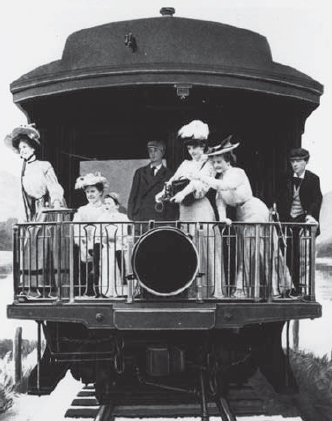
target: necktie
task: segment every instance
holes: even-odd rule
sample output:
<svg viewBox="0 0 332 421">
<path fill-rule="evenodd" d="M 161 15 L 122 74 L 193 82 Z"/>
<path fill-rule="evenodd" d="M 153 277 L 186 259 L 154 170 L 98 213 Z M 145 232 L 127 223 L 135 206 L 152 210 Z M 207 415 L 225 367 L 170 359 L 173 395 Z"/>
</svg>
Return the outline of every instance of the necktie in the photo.
<svg viewBox="0 0 332 421">
<path fill-rule="evenodd" d="M 154 176 L 155 174 L 155 167 L 153 166 L 151 166 L 151 175 Z"/>
<path fill-rule="evenodd" d="M 302 179 L 298 177 L 293 177 L 293 183 L 295 187 L 299 187 L 301 183 Z"/>
</svg>

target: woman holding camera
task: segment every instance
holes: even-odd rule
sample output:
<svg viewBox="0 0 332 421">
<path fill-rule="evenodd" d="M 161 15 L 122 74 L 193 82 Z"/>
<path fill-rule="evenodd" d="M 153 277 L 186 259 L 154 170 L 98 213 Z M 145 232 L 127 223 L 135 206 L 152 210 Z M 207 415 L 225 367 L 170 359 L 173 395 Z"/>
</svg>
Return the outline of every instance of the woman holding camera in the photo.
<svg viewBox="0 0 332 421">
<path fill-rule="evenodd" d="M 199 175 L 203 175 L 209 177 L 213 177 L 215 173 L 213 166 L 206 154 L 209 131 L 208 125 L 199 120 L 195 120 L 190 123 L 182 127 L 178 132 L 178 138 L 183 141 L 191 158 L 183 161 L 179 166 L 175 173 L 169 180 L 167 184 L 172 187 L 174 194 L 170 201 L 179 204 L 180 220 L 183 221 L 183 227 L 193 239 L 197 233 L 196 226 L 193 222 L 211 222 L 216 221 L 215 213 L 210 201 L 206 196 L 210 188 L 207 183 L 198 179 Z M 221 281 L 221 250 L 219 230 L 212 224 L 204 224 L 201 240 L 201 243 L 197 245 L 200 257 L 200 270 L 203 274 L 202 281 L 202 286 L 203 298 L 214 296 L 219 298 L 223 297 Z M 156 195 L 156 201 L 159 202 L 165 194 L 165 189 Z M 188 226 L 184 225 L 188 221 Z M 175 189 L 179 189 L 176 193 Z"/>
<path fill-rule="evenodd" d="M 168 181 L 168 186 L 172 185 L 179 190 L 170 200 L 171 202 L 178 203 L 180 207 L 180 220 L 188 222 L 207 221 L 214 221 L 215 217 L 213 209 L 206 195 L 210 187 L 206 183 L 197 179 L 189 181 L 188 178 L 197 177 L 201 174 L 207 176 L 214 176 L 214 168 L 206 154 L 209 131 L 208 125 L 199 120 L 195 120 L 179 129 L 178 134 L 178 138 L 183 142 L 186 147 L 191 159 L 186 159 L 181 163 L 173 176 Z M 165 193 L 164 190 L 156 195 L 156 201 L 159 202 Z"/>
</svg>

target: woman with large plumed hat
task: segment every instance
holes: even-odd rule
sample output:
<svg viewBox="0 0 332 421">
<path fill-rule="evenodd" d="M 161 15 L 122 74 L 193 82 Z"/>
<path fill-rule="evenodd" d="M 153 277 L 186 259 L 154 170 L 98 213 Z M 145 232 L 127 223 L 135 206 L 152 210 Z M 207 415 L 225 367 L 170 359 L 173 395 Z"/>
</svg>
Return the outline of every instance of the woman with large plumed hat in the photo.
<svg viewBox="0 0 332 421">
<path fill-rule="evenodd" d="M 169 185 L 176 181 L 187 180 L 188 184 L 183 189 L 176 193 L 171 201 L 180 204 L 180 219 L 184 221 L 210 221 L 214 220 L 214 211 L 209 201 L 205 196 L 209 189 L 205 184 L 198 180 L 199 174 L 210 176 L 214 176 L 214 169 L 206 154 L 209 132 L 209 128 L 207 124 L 199 120 L 195 120 L 180 128 L 178 132 L 178 138 L 186 148 L 190 158 L 183 161 L 168 182 Z M 193 175 L 197 176 L 196 180 L 189 181 L 188 177 Z M 157 202 L 163 195 L 163 191 L 156 196 Z"/>
<path fill-rule="evenodd" d="M 40 146 L 40 134 L 33 124 L 17 126 L 5 138 L 5 144 L 21 157 L 23 161 L 21 176 L 22 195 L 25 212 L 25 218 L 27 222 L 41 222 L 54 221 L 55 215 L 51 212 L 44 212 L 47 208 L 56 209 L 65 208 L 64 191 L 58 180 L 51 163 L 47 161 L 38 160 L 38 153 Z M 21 294 L 31 297 L 42 294 L 50 294 L 50 284 L 46 288 L 43 273 L 47 273 L 49 277 L 49 282 L 54 288 L 54 274 L 59 268 L 58 263 L 64 273 L 66 269 L 66 264 L 62 257 L 58 259 L 52 246 L 52 226 L 47 227 L 48 235 L 44 235 L 47 229 L 41 225 L 30 226 L 23 241 L 23 254 L 21 263 L 22 283 Z"/>
<path fill-rule="evenodd" d="M 35 221 L 46 206 L 53 208 L 65 207 L 64 191 L 59 182 L 52 166 L 49 161 L 40 161 L 37 157 L 40 146 L 40 134 L 33 124 L 17 126 L 11 133 L 6 136 L 5 140 L 5 144 L 15 152 L 19 154 L 23 161 L 22 171 L 21 176 L 22 192 L 25 211 L 27 221 Z"/>
<path fill-rule="evenodd" d="M 236 220 L 241 222 L 256 223 L 269 222 L 269 210 L 263 201 L 253 195 L 250 182 L 244 170 L 235 166 L 236 162 L 236 157 L 234 151 L 239 145 L 239 142 L 232 142 L 233 136 L 231 135 L 226 138 L 218 145 L 212 148 L 207 154 L 210 158 L 216 173 L 215 177 L 199 174 L 198 179 L 217 191 L 216 196 L 216 203 L 220 221 L 230 223 L 231 221 L 226 218 L 226 205 L 235 208 L 236 212 Z M 238 242 L 238 263 L 236 279 L 236 290 L 234 295 L 239 298 L 247 298 L 249 292 L 247 288 L 250 280 L 250 266 L 254 257 L 251 245 L 246 243 L 244 239 L 254 235 L 255 233 L 249 231 L 255 229 L 254 225 L 245 227 L 238 227 L 237 232 L 240 238 Z M 278 287 L 278 280 L 288 288 L 291 283 L 289 272 L 276 273 L 285 266 L 277 260 L 283 258 L 280 254 L 276 253 L 273 265 L 275 271 L 273 275 L 272 286 L 272 294 L 278 296 L 281 292 Z M 262 260 L 264 267 L 268 266 Z M 279 250 L 276 244 L 275 250 Z M 276 235 L 274 240 L 278 241 Z M 260 258 L 264 259 L 263 254 Z M 263 249 L 260 254 L 264 253 Z"/>
<path fill-rule="evenodd" d="M 203 181 L 199 179 L 200 176 L 209 178 L 214 176 L 214 168 L 206 153 L 208 146 L 209 126 L 200 120 L 194 120 L 187 124 L 181 127 L 178 132 L 178 139 L 186 148 L 190 158 L 183 161 L 168 182 L 169 187 L 179 185 L 183 182 L 184 187 L 171 198 L 171 201 L 179 204 L 180 220 L 190 222 L 208 222 L 215 221 L 215 214 L 212 206 L 206 195 L 209 190 L 209 186 Z M 199 269 L 206 274 L 203 280 L 205 284 L 203 288 L 205 297 L 211 296 L 222 297 L 223 295 L 221 288 L 221 263 L 217 258 L 215 262 L 212 257 L 215 245 L 213 242 L 214 233 L 207 232 L 213 228 L 206 225 L 204 238 L 205 244 L 202 253 L 206 253 L 209 249 L 210 258 L 207 254 L 201 259 L 205 262 L 206 267 Z M 165 192 L 163 191 L 156 195 L 156 202 L 160 201 Z M 194 235 L 194 225 L 190 225 L 190 234 Z"/>
</svg>

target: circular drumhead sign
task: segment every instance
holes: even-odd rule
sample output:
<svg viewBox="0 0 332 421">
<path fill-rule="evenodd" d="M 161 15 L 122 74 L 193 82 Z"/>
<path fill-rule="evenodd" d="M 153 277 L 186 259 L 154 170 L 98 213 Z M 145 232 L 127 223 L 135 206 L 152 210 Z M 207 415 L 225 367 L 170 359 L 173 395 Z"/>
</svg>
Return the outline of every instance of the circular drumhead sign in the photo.
<svg viewBox="0 0 332 421">
<path fill-rule="evenodd" d="M 162 296 L 175 295 L 181 292 L 188 287 L 196 277 L 198 270 L 198 253 L 191 239 L 182 231 L 176 228 L 170 227 L 159 227 L 149 231 L 142 236 L 135 245 L 133 250 L 132 263 L 133 270 L 136 277 L 144 288 L 153 294 Z"/>
</svg>

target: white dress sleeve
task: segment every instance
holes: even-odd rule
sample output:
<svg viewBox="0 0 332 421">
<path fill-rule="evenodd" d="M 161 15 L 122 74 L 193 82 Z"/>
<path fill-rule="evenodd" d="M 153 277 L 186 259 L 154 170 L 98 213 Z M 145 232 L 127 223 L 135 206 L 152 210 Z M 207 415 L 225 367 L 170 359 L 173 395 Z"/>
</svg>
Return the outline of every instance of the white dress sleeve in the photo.
<svg viewBox="0 0 332 421">
<path fill-rule="evenodd" d="M 192 180 L 191 183 L 195 198 L 199 199 L 205 196 L 210 188 L 209 184 L 205 182 L 203 178 L 206 177 L 213 178 L 214 173 L 214 169 L 213 166 L 210 161 L 207 161 L 203 167 L 197 171 L 197 175 L 201 176 L 202 178 L 200 179 Z"/>
<path fill-rule="evenodd" d="M 62 204 L 64 204 L 64 191 L 62 187 L 59 183 L 56 175 L 52 166 L 48 161 L 46 166 L 45 164 L 45 173 L 44 171 L 46 185 L 50 198 L 51 206 L 53 205 L 55 201 L 59 201 Z"/>
</svg>

